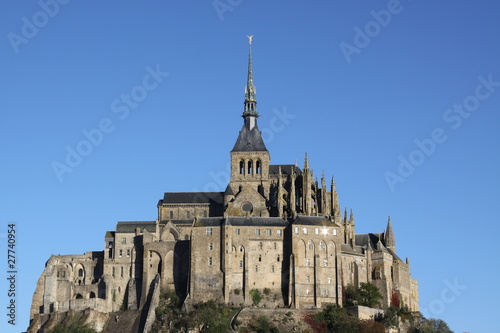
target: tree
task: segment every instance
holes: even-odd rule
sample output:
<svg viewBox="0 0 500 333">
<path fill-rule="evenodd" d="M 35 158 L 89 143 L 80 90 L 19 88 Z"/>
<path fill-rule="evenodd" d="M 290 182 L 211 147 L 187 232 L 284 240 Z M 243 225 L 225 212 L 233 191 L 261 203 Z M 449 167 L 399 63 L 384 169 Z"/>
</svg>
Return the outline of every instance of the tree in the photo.
<svg viewBox="0 0 500 333">
<path fill-rule="evenodd" d="M 377 305 L 380 305 L 380 300 L 384 299 L 383 298 L 383 297 L 376 286 L 370 283 L 361 283 L 361 287 L 359 289 L 359 295 L 360 297 L 359 304 L 364 306 L 373 307 Z"/>
<path fill-rule="evenodd" d="M 427 319 L 423 317 L 418 317 L 416 321 L 414 321 L 408 331 L 408 333 L 453 333 L 449 327 L 448 327 L 447 323 L 442 320 L 438 319 Z"/>
</svg>

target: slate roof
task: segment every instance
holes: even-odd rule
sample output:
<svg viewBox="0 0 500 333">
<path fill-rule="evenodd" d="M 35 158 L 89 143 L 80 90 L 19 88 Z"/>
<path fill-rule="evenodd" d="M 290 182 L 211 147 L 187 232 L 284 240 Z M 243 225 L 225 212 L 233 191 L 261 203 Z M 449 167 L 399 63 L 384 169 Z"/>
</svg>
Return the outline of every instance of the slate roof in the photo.
<svg viewBox="0 0 500 333">
<path fill-rule="evenodd" d="M 224 201 L 223 192 L 165 192 L 163 200 L 160 200 L 160 204 L 164 203 L 167 204 L 183 203 L 202 204 L 206 203 L 211 204 L 217 204 L 222 205 Z"/>
<path fill-rule="evenodd" d="M 378 233 L 372 234 L 374 233 L 370 233 L 366 234 L 356 234 L 355 237 L 355 244 L 359 246 L 368 246 L 368 243 L 371 243 L 371 247 L 375 250 L 377 248 L 377 244 L 379 240 L 382 241 L 382 233 Z"/>
<path fill-rule="evenodd" d="M 288 221 L 278 217 L 230 217 L 226 219 L 226 223 L 233 226 L 279 226 L 286 227 L 289 223 Z"/>
<path fill-rule="evenodd" d="M 327 218 L 323 216 L 304 216 L 300 215 L 296 217 L 296 219 L 291 223 L 295 224 L 306 225 L 323 225 L 321 226 L 328 225 L 332 225 L 333 223 Z"/>
<path fill-rule="evenodd" d="M 149 231 L 150 232 L 155 232 L 156 230 L 156 222 L 154 221 L 133 221 L 129 222 L 118 222 L 116 228 L 116 232 L 119 233 L 135 233 L 136 228 L 140 228 L 141 231 L 145 229 Z"/>
<path fill-rule="evenodd" d="M 297 166 L 292 164 L 288 165 L 270 165 L 269 168 L 269 174 L 272 175 L 274 174 L 277 175 L 279 174 L 279 167 L 281 167 L 281 170 L 283 175 L 287 175 L 292 173 L 292 170 L 298 175 L 302 174 L 302 170 Z"/>
<path fill-rule="evenodd" d="M 267 151 L 263 140 L 261 135 L 261 131 L 259 130 L 257 124 L 253 129 L 249 130 L 244 124 L 241 130 L 240 129 L 239 135 L 235 144 L 232 151 Z"/>
</svg>

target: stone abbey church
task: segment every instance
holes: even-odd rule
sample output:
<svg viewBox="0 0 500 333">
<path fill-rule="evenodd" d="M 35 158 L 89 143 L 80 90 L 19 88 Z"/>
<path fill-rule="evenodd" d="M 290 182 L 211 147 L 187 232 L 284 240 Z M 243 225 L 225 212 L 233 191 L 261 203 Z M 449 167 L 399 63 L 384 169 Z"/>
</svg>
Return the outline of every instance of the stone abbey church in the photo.
<svg viewBox="0 0 500 333">
<path fill-rule="evenodd" d="M 90 308 L 97 312 L 106 314 L 123 309 L 154 313 L 155 299 L 161 291 L 173 290 L 188 304 L 211 300 L 242 306 L 252 306 L 251 290 L 267 291 L 262 304 L 267 307 L 320 308 L 328 304 L 342 305 L 346 286 L 350 284 L 358 286 L 363 282 L 369 282 L 377 286 L 383 296 L 382 307 L 388 307 L 395 296 L 412 310 L 418 311 L 418 282 L 411 277 L 409 260 L 403 261 L 396 253 L 396 241 L 390 219 L 383 233 L 356 234 L 353 213 L 341 212 L 334 180 L 328 185 L 324 175 L 316 182 L 306 154 L 302 169 L 295 164 L 274 165 L 259 130 L 256 93 L 253 81 L 251 43 L 250 45 L 242 127 L 230 152 L 231 166 L 230 182 L 224 192 L 166 192 L 158 203 L 158 217 L 155 221 L 135 222 L 118 222 L 115 231 L 105 232 L 103 251 L 89 252 L 82 255 L 51 255 L 37 284 L 32 303 L 30 332 L 37 332 L 44 323 L 57 313 Z"/>
</svg>

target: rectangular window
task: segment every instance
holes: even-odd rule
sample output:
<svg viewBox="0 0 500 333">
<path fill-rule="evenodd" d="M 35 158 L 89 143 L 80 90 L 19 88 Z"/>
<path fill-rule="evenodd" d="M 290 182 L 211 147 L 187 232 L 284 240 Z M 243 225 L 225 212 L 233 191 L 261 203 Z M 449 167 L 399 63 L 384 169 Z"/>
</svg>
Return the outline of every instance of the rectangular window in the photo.
<svg viewBox="0 0 500 333">
<path fill-rule="evenodd" d="M 206 235 L 212 235 L 212 228 L 210 227 L 208 228 L 206 228 Z"/>
<path fill-rule="evenodd" d="M 298 234 L 299 232 L 299 227 L 295 227 L 294 232 L 295 230 L 295 234 Z"/>
<path fill-rule="evenodd" d="M 328 261 L 326 260 L 324 260 L 324 266 L 327 267 L 328 267 Z"/>
<path fill-rule="evenodd" d="M 211 257 L 209 257 L 208 264 L 210 266 L 214 265 L 213 264 L 213 258 Z"/>
<path fill-rule="evenodd" d="M 255 272 L 258 272 L 259 269 L 257 264 L 255 267 Z"/>
<path fill-rule="evenodd" d="M 255 232 L 256 235 L 259 236 L 260 236 L 260 229 L 256 229 Z"/>
<path fill-rule="evenodd" d="M 209 249 L 210 251 L 213 250 L 213 243 L 209 243 Z"/>
<path fill-rule="evenodd" d="M 275 267 L 273 264 L 272 269 L 272 273 L 276 272 L 275 271 Z"/>
<path fill-rule="evenodd" d="M 333 229 L 333 233 L 332 231 L 334 237 L 335 236 L 337 235 L 337 229 Z"/>
<path fill-rule="evenodd" d="M 130 257 L 130 249 L 127 249 L 127 257 Z"/>
<path fill-rule="evenodd" d="M 122 243 L 124 246 L 127 242 L 127 241 L 126 237 L 123 237 L 122 239 Z"/>
<path fill-rule="evenodd" d="M 303 228 L 303 234 L 308 234 L 308 232 L 307 228 Z"/>
<path fill-rule="evenodd" d="M 121 248 L 119 251 L 119 257 L 122 257 L 123 253 L 123 251 Z"/>
<path fill-rule="evenodd" d="M 318 235 L 319 235 L 319 228 L 315 228 L 315 234 Z"/>
<path fill-rule="evenodd" d="M 239 262 L 239 267 L 242 268 L 243 268 L 243 262 L 241 259 Z"/>
<path fill-rule="evenodd" d="M 277 230 L 276 234 L 277 232 L 277 236 L 282 236 L 282 230 L 280 229 L 278 230 Z"/>
<path fill-rule="evenodd" d="M 266 236 L 271 236 L 272 234 L 272 230 L 270 229 L 266 229 Z"/>
<path fill-rule="evenodd" d="M 235 235 L 240 235 L 240 230 L 241 229 L 237 228 L 235 230 Z"/>
<path fill-rule="evenodd" d="M 308 283 L 312 282 L 310 280 L 310 276 L 307 276 L 307 283 Z"/>
<path fill-rule="evenodd" d="M 328 284 L 331 284 L 332 280 L 332 279 L 330 276 L 328 279 Z"/>
</svg>

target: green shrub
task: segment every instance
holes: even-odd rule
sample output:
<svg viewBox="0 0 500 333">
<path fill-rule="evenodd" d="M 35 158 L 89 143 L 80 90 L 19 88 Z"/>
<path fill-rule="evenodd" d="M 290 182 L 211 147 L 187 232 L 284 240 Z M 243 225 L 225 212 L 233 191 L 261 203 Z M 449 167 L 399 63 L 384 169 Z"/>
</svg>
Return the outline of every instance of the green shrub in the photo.
<svg viewBox="0 0 500 333">
<path fill-rule="evenodd" d="M 262 295 L 260 294 L 259 290 L 255 289 L 251 289 L 249 293 L 252 298 L 253 303 L 255 306 L 259 306 L 258 305 L 262 299 Z"/>
</svg>

